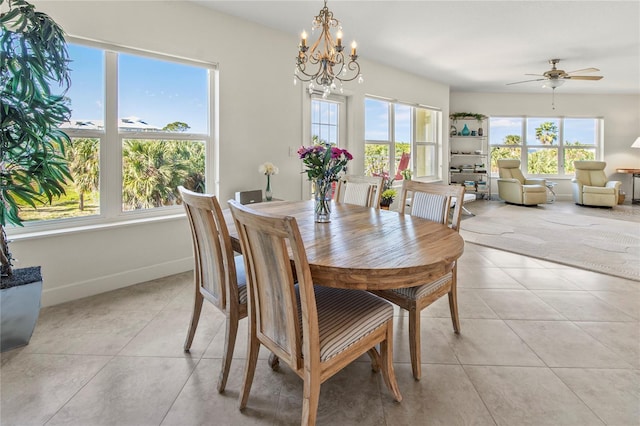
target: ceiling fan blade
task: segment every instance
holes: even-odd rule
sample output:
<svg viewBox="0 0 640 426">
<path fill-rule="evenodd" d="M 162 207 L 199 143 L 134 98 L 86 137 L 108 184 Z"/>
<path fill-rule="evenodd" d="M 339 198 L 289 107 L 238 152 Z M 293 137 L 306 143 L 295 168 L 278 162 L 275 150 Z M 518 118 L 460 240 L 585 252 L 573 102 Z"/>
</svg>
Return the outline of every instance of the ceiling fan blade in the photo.
<svg viewBox="0 0 640 426">
<path fill-rule="evenodd" d="M 533 74 L 527 73 L 523 75 L 533 76 L 537 76 L 544 77 L 544 75 L 542 74 Z"/>
<path fill-rule="evenodd" d="M 518 82 L 508 83 L 505 85 L 510 85 L 524 83 L 528 82 L 541 81 L 548 80 L 545 78 L 540 78 L 542 79 L 537 79 L 521 81 Z"/>
<path fill-rule="evenodd" d="M 572 74 L 581 72 L 584 73 L 588 73 L 601 71 L 599 69 L 591 67 L 592 68 L 588 68 L 572 71 L 571 71 L 566 74 Z"/>
<path fill-rule="evenodd" d="M 565 79 L 582 80 L 599 80 L 603 78 L 603 76 L 566 76 Z"/>
</svg>

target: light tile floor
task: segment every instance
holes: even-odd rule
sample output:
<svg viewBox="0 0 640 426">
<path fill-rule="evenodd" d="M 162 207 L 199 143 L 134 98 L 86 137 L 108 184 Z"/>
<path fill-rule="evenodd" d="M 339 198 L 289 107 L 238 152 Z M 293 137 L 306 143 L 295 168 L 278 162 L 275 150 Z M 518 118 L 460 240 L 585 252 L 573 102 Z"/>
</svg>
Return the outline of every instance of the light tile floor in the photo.
<svg viewBox="0 0 640 426">
<path fill-rule="evenodd" d="M 408 318 L 397 310 L 394 347 L 396 372 L 404 401 L 396 404 L 389 395 L 379 374 L 372 373 L 365 356 L 322 385 L 318 425 L 342 425 L 640 425 L 640 283 L 580 270 L 478 246 L 467 244 L 459 265 L 459 300 L 462 334 L 453 334 L 446 297 L 422 312 L 423 379 L 418 382 L 412 379 L 408 346 Z M 30 345 L 2 354 L 0 423 L 4 426 L 15 425 L 299 425 L 302 389 L 301 380 L 285 366 L 275 373 L 267 367 L 267 352 L 263 350 L 246 412 L 238 412 L 237 401 L 244 364 L 246 325 L 243 319 L 230 378 L 224 394 L 215 391 L 225 330 L 223 316 L 206 303 L 191 354 L 181 350 L 190 316 L 192 292 L 191 273 L 184 273 L 85 299 L 43 309 Z"/>
</svg>

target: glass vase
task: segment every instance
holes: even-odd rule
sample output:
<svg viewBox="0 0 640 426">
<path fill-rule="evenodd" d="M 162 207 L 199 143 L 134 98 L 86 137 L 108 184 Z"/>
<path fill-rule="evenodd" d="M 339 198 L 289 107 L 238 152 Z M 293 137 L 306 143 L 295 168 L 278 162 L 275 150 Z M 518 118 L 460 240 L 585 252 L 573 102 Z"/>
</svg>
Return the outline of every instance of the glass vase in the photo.
<svg viewBox="0 0 640 426">
<path fill-rule="evenodd" d="M 272 193 L 270 183 L 270 175 L 267 175 L 267 184 L 265 192 L 265 195 L 266 201 L 271 201 L 272 199 Z"/>
<path fill-rule="evenodd" d="M 315 222 L 322 223 L 327 223 L 331 221 L 331 190 L 332 186 L 330 181 L 320 180 L 316 180 L 315 201 Z"/>
</svg>

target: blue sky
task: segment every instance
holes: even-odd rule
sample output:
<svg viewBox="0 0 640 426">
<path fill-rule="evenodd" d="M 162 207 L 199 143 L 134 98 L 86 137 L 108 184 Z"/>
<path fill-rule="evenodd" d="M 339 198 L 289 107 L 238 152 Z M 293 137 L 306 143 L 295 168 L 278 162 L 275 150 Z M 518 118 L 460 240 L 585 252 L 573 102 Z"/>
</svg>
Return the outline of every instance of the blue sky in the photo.
<svg viewBox="0 0 640 426">
<path fill-rule="evenodd" d="M 389 103 L 384 101 L 367 98 L 365 101 L 365 140 L 372 140 L 389 141 Z M 405 105 L 395 104 L 395 142 L 411 142 L 411 107 Z"/>
<path fill-rule="evenodd" d="M 119 70 L 119 118 L 133 116 L 138 117 L 147 123 L 161 128 L 169 123 L 177 121 L 185 122 L 191 127 L 190 132 L 197 133 L 207 133 L 208 85 L 207 69 L 144 57 L 120 53 L 118 66 Z M 72 120 L 104 120 L 105 91 L 104 84 L 104 52 L 98 49 L 69 43 L 68 48 L 72 61 L 70 65 L 72 82 L 68 95 L 71 100 Z"/>
</svg>

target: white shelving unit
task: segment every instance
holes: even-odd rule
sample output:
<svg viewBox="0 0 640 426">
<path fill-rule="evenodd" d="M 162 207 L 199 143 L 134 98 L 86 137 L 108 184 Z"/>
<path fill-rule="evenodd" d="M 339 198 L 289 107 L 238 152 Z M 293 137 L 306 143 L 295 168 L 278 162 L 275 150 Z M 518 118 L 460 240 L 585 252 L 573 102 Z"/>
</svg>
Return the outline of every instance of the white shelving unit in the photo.
<svg viewBox="0 0 640 426">
<path fill-rule="evenodd" d="M 460 184 L 465 186 L 467 194 L 475 194 L 477 198 L 483 198 L 490 199 L 491 195 L 490 170 L 490 162 L 486 116 L 480 123 L 475 116 L 467 116 L 463 117 L 457 117 L 455 121 L 452 120 L 452 125 L 456 127 L 457 133 L 449 137 L 449 184 Z M 466 124 L 469 131 L 474 133 L 467 136 L 461 134 Z M 479 128 L 483 129 L 482 136 L 478 136 Z"/>
</svg>

